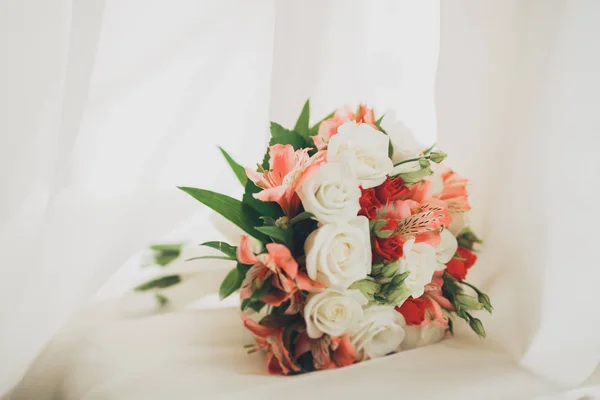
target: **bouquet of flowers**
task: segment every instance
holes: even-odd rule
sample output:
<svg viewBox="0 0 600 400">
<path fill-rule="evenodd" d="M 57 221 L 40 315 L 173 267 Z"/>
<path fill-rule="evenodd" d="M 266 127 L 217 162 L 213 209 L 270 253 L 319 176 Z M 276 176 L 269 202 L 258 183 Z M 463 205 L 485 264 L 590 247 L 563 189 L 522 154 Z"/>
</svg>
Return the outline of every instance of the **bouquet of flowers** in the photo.
<svg viewBox="0 0 600 400">
<path fill-rule="evenodd" d="M 222 283 L 219 293 L 223 299 L 239 290 L 243 324 L 255 337 L 249 351 L 265 350 L 269 373 L 292 374 L 340 367 L 434 342 L 453 332 L 453 320 L 464 319 L 478 336 L 485 336 L 483 325 L 471 312 L 478 310 L 493 311 L 489 297 L 464 279 L 476 260 L 474 245 L 482 242 L 465 224 L 465 213 L 470 209 L 466 180 L 442 163 L 447 155 L 432 146 L 423 150 L 401 122 L 392 121 L 382 126 L 383 116 L 376 119 L 373 110 L 364 105 L 337 110 L 314 125 L 309 124 L 310 108 L 307 100 L 293 131 L 272 122 L 270 146 L 258 168 L 243 168 L 221 149 L 225 158 L 245 190 L 242 201 L 210 191 L 187 187 L 179 188 L 246 231 L 237 246 L 221 242 L 209 242 L 202 244 L 224 253 L 219 257 L 237 262 Z M 168 282 L 140 285 L 139 290 L 170 285 L 180 281 L 172 278 Z"/>
</svg>

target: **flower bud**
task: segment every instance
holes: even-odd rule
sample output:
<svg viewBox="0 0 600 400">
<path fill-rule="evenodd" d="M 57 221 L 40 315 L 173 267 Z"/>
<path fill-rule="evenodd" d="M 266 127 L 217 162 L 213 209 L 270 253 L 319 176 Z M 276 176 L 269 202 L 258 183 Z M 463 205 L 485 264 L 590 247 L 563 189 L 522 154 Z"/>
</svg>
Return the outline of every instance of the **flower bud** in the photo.
<svg viewBox="0 0 600 400">
<path fill-rule="evenodd" d="M 439 151 L 432 151 L 430 154 L 430 160 L 436 163 L 441 163 L 447 156 L 447 154 L 443 152 Z"/>
<path fill-rule="evenodd" d="M 373 300 L 374 295 L 380 291 L 381 287 L 373 278 L 367 276 L 367 278 L 354 282 L 350 287 L 350 289 L 356 289 L 360 291 L 369 301 Z"/>
<path fill-rule="evenodd" d="M 459 304 L 462 309 L 467 310 L 481 310 L 483 307 L 476 299 L 470 296 L 462 294 L 457 294 L 454 298 L 455 302 Z"/>
<path fill-rule="evenodd" d="M 275 221 L 275 226 L 276 226 L 282 229 L 287 229 L 289 226 L 289 220 L 287 216 L 282 216 Z"/>
<path fill-rule="evenodd" d="M 484 294 L 486 293 L 479 292 L 478 295 L 478 302 L 482 304 L 484 309 L 490 313 L 492 312 L 493 308 L 491 301 L 488 295 Z"/>
<path fill-rule="evenodd" d="M 384 264 L 383 268 L 381 273 L 384 278 L 391 278 L 397 273 L 399 266 L 399 261 L 396 261 L 388 264 Z"/>
<path fill-rule="evenodd" d="M 402 285 L 402 286 L 389 292 L 387 296 L 388 303 L 393 306 L 399 306 L 411 295 L 411 291 L 406 286 Z"/>
<path fill-rule="evenodd" d="M 469 323 L 469 324 L 471 328 L 477 335 L 481 337 L 485 337 L 486 333 L 482 323 L 479 319 L 475 318 L 470 318 Z"/>
</svg>

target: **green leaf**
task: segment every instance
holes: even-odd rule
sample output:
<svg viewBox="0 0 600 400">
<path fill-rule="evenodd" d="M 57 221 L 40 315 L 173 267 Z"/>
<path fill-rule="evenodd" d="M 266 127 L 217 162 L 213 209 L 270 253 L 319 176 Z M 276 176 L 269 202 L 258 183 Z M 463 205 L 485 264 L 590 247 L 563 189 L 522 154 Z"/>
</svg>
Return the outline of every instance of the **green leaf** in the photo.
<svg viewBox="0 0 600 400">
<path fill-rule="evenodd" d="M 448 321 L 448 328 L 451 335 L 454 335 L 453 321 L 449 316 Z"/>
<path fill-rule="evenodd" d="M 166 266 L 179 257 L 179 253 L 172 253 L 166 252 L 168 253 L 158 253 L 154 258 L 154 263 L 157 265 L 164 267 Z"/>
<path fill-rule="evenodd" d="M 430 154 L 428 153 L 432 153 L 430 152 L 435 148 L 436 144 L 435 142 L 434 144 L 433 144 L 428 148 L 423 151 L 423 155 L 426 156 Z"/>
<path fill-rule="evenodd" d="M 302 136 L 308 139 L 309 135 L 310 103 L 310 99 L 307 99 L 304 105 L 300 115 L 295 125 L 294 130 L 296 132 Z"/>
<path fill-rule="evenodd" d="M 227 275 L 221 284 L 219 291 L 219 296 L 221 300 L 226 298 L 239 289 L 244 278 L 240 273 L 236 267 L 231 270 Z"/>
<path fill-rule="evenodd" d="M 276 226 L 262 226 L 260 227 L 256 227 L 254 228 L 260 232 L 261 232 L 278 241 L 285 243 L 286 241 L 286 234 L 284 230 Z"/>
<path fill-rule="evenodd" d="M 179 188 L 224 217 L 252 236 L 264 242 L 269 239 L 264 235 L 253 228 L 259 224 L 259 214 L 253 209 L 249 207 L 244 207 L 242 202 L 225 195 L 202 189 L 186 187 L 179 187 Z"/>
<path fill-rule="evenodd" d="M 255 199 L 252 195 L 261 191 L 262 189 L 258 188 L 253 182 L 249 180 L 246 186 L 244 196 L 243 194 L 242 202 L 245 206 L 253 209 L 261 216 L 276 219 L 284 214 L 283 212 L 278 204 L 274 202 L 265 202 Z"/>
<path fill-rule="evenodd" d="M 259 300 L 270 292 L 273 288 L 273 287 L 270 281 L 263 281 L 261 287 L 259 288 L 255 288 L 252 293 L 251 297 L 254 299 Z"/>
<path fill-rule="evenodd" d="M 155 251 L 164 252 L 174 252 L 179 253 L 181 250 L 182 245 L 181 243 L 177 243 L 175 244 L 155 244 L 150 246 L 150 249 Z"/>
<path fill-rule="evenodd" d="M 314 217 L 314 214 L 305 211 L 297 215 L 289 221 L 290 226 L 292 226 L 297 223 L 304 220 Z"/>
<path fill-rule="evenodd" d="M 134 288 L 135 291 L 145 291 L 153 289 L 159 289 L 168 287 L 180 283 L 181 279 L 179 275 L 166 275 L 141 284 Z"/>
<path fill-rule="evenodd" d="M 385 114 L 383 114 L 380 118 L 375 121 L 375 125 L 378 127 L 380 127 L 381 123 L 384 118 Z"/>
<path fill-rule="evenodd" d="M 190 261 L 202 259 L 214 259 L 225 260 L 234 261 L 237 259 L 226 256 L 221 256 L 208 255 L 204 256 L 201 256 L 190 258 L 184 261 Z"/>
<path fill-rule="evenodd" d="M 211 242 L 207 242 L 200 244 L 200 246 L 204 246 L 212 248 L 217 250 L 228 256 L 233 259 L 235 259 L 237 255 L 237 247 L 228 244 L 228 243 L 217 241 L 209 241 Z"/>
<path fill-rule="evenodd" d="M 248 180 L 245 172 L 245 168 L 232 159 L 231 157 L 223 148 L 219 147 L 220 150 L 226 160 L 236 176 L 240 183 L 245 186 Z"/>
<path fill-rule="evenodd" d="M 167 297 L 159 293 L 155 293 L 155 298 L 159 306 L 162 307 L 166 306 L 168 304 L 169 300 Z"/>
<path fill-rule="evenodd" d="M 481 244 L 484 242 L 480 238 L 475 235 L 469 227 L 465 227 L 459 234 L 457 237 L 457 241 L 459 246 L 469 249 L 469 250 L 473 250 L 474 244 Z"/>
</svg>

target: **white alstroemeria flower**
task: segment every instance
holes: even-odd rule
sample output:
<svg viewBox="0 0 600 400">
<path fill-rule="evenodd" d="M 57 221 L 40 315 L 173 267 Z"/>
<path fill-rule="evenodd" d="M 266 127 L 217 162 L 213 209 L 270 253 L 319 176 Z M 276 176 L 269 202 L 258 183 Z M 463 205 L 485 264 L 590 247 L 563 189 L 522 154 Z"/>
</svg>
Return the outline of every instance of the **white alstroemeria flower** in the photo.
<svg viewBox="0 0 600 400">
<path fill-rule="evenodd" d="M 315 339 L 320 338 L 323 334 L 327 334 L 331 336 L 339 336 L 352 330 L 363 318 L 363 307 L 368 301 L 359 290 L 354 289 L 341 291 L 333 289 L 326 289 L 313 292 L 308 296 L 304 311 L 304 316 L 306 323 L 308 337 Z"/>
<path fill-rule="evenodd" d="M 323 225 L 309 235 L 305 242 L 306 264 L 308 277 L 328 287 L 334 287 L 340 289 L 346 289 L 354 282 L 364 278 L 371 272 L 371 264 L 372 258 L 370 241 L 369 220 L 363 216 L 358 216 L 349 222 L 342 221 Z"/>
<path fill-rule="evenodd" d="M 462 213 L 457 213 L 452 215 L 452 222 L 448 228 L 450 232 L 454 234 L 455 236 L 459 234 L 464 228 L 470 224 L 469 212 Z"/>
<path fill-rule="evenodd" d="M 457 241 L 455 237 L 448 229 L 444 229 L 440 234 L 441 238 L 440 244 L 435 248 L 437 257 L 438 265 L 438 270 L 442 270 L 445 269 L 445 264 L 449 262 L 457 251 L 458 245 Z"/>
<path fill-rule="evenodd" d="M 438 267 L 437 255 L 435 248 L 425 243 L 415 243 L 415 239 L 411 238 L 403 244 L 403 255 L 399 261 L 399 273 L 410 272 L 404 283 L 410 291 L 413 298 L 419 298 L 424 292 L 424 287 L 431 282 L 433 275 Z"/>
<path fill-rule="evenodd" d="M 302 184 L 298 191 L 298 194 L 305 210 L 313 214 L 320 223 L 334 223 L 340 221 L 349 221 L 357 216 L 360 207 L 359 200 L 361 193 L 358 182 L 345 165 L 337 163 L 327 163 L 321 165 L 318 170 L 309 176 Z"/>
<path fill-rule="evenodd" d="M 418 157 L 425 147 L 417 141 L 412 133 L 402 121 L 394 119 L 393 113 L 387 113 L 382 122 L 382 126 L 389 136 L 393 147 L 393 151 L 392 160 L 394 164 L 410 159 Z"/>
<path fill-rule="evenodd" d="M 433 172 L 433 174 L 426 177 L 423 179 L 430 181 L 432 185 L 432 195 L 437 195 L 441 193 L 444 187 L 444 184 L 441 172 L 440 172 L 442 168 L 440 164 L 434 162 L 430 162 L 430 167 Z"/>
<path fill-rule="evenodd" d="M 447 327 L 434 323 L 418 326 L 414 325 L 410 326 L 406 325 L 405 320 L 401 313 L 397 313 L 397 322 L 403 329 L 405 333 L 404 338 L 401 344 L 401 350 L 408 350 L 426 346 L 432 344 L 436 343 L 443 339 L 446 335 Z"/>
<path fill-rule="evenodd" d="M 327 162 L 337 162 L 343 164 L 352 172 L 363 188 L 371 188 L 379 185 L 384 182 L 387 176 L 393 170 L 393 165 L 392 161 L 388 156 L 389 139 L 387 135 L 366 124 L 357 124 L 352 121 L 339 127 L 338 134 L 332 137 L 328 145 Z"/>
<path fill-rule="evenodd" d="M 356 359 L 361 360 L 372 359 L 384 356 L 393 352 L 397 351 L 405 336 L 404 330 L 397 320 L 396 314 L 400 314 L 392 306 L 374 305 L 365 309 L 363 318 L 354 329 L 350 333 L 351 340 L 356 352 Z"/>
</svg>

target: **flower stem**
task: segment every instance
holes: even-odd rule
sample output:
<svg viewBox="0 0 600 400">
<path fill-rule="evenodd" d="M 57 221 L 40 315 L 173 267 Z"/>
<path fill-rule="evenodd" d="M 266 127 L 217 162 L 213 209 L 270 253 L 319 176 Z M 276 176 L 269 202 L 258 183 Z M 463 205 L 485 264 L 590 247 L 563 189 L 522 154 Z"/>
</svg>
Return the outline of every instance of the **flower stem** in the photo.
<svg viewBox="0 0 600 400">
<path fill-rule="evenodd" d="M 398 163 L 393 166 L 395 167 L 406 163 L 418 161 L 422 159 L 430 159 L 430 155 L 426 155 L 428 156 L 423 156 L 415 158 L 405 160 Z"/>
</svg>

